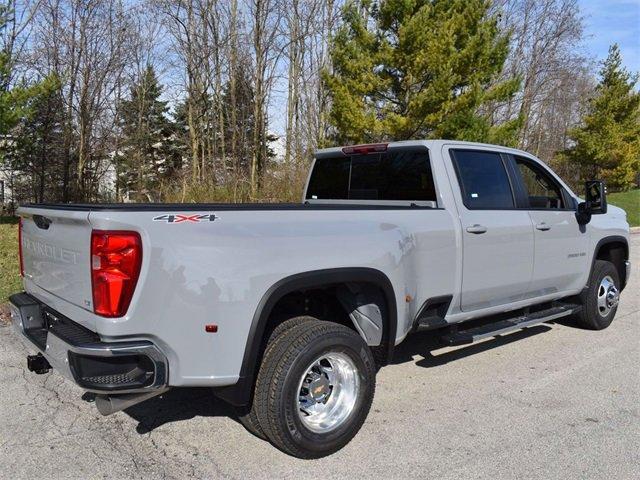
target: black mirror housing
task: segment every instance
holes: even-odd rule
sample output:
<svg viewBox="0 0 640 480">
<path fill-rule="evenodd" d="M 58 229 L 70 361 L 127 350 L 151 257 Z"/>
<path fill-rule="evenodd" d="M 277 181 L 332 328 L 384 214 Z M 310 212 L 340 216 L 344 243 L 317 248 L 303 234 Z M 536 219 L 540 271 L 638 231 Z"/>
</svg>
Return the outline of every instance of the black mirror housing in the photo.
<svg viewBox="0 0 640 480">
<path fill-rule="evenodd" d="M 591 220 L 592 213 L 588 203 L 586 202 L 582 202 L 578 204 L 576 214 L 576 218 L 579 225 L 584 225 L 588 224 Z"/>
<path fill-rule="evenodd" d="M 585 202 L 578 203 L 576 214 L 576 219 L 580 225 L 587 225 L 591 220 L 591 216 L 595 214 L 605 214 L 607 211 L 606 188 L 603 181 L 592 180 L 585 183 Z"/>
<path fill-rule="evenodd" d="M 585 183 L 585 199 L 591 214 L 604 214 L 607 212 L 606 189 L 604 182 L 596 180 L 592 180 Z"/>
</svg>

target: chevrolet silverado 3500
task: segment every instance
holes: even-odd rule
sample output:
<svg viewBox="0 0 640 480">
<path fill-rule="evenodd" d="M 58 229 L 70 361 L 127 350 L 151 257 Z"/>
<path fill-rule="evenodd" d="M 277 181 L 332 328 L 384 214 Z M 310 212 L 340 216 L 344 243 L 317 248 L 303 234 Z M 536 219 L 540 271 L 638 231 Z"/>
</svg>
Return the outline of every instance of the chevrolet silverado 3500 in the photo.
<svg viewBox="0 0 640 480">
<path fill-rule="evenodd" d="M 11 296 L 12 323 L 37 354 L 28 357 L 28 368 L 41 374 L 53 368 L 84 389 L 95 393 L 99 412 L 109 414 L 176 387 L 211 387 L 214 393 L 235 406 L 245 427 L 289 454 L 312 459 L 333 453 L 350 441 L 364 422 L 373 400 L 376 370 L 393 356 L 394 347 L 413 331 L 430 330 L 446 345 L 464 344 L 570 315 L 584 328 L 603 329 L 610 325 L 629 275 L 628 226 L 624 210 L 607 205 L 603 183 L 587 182 L 584 202 L 547 166 L 527 152 L 498 146 L 454 141 L 430 140 L 351 146 L 317 151 L 301 204 L 39 204 L 20 207 L 20 258 L 25 291 Z"/>
</svg>

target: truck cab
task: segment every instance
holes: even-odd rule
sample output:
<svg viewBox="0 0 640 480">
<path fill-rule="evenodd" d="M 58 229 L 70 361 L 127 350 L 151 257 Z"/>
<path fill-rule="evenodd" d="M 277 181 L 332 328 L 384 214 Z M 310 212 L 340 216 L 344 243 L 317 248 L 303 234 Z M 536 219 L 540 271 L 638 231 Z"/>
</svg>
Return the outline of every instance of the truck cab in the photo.
<svg viewBox="0 0 640 480">
<path fill-rule="evenodd" d="M 452 323 L 503 310 L 503 306 L 517 307 L 578 294 L 585 285 L 590 271 L 590 265 L 603 243 L 612 244 L 623 289 L 629 269 L 627 265 L 628 226 L 625 211 L 616 207 L 600 208 L 586 223 L 577 211 L 581 200 L 562 179 L 537 158 L 523 151 L 492 145 L 441 141 L 409 142 L 327 149 L 318 152 L 304 195 L 305 202 L 327 204 L 344 201 L 389 204 L 405 201 L 411 205 L 445 210 L 451 218 L 457 248 L 455 259 L 449 257 L 447 270 L 456 271 L 455 280 L 443 272 L 439 273 L 452 297 L 446 316 L 448 322 Z M 398 169 L 417 185 L 397 185 L 398 192 L 380 190 L 371 178 L 378 168 L 378 182 L 393 186 L 393 171 L 389 172 L 384 159 L 394 156 L 397 148 L 401 151 Z M 412 159 L 429 156 L 430 170 L 425 167 L 425 162 L 409 163 L 407 150 L 424 148 L 422 154 L 412 153 Z M 349 189 L 335 190 L 347 176 L 349 172 Z M 432 275 L 434 265 L 416 274 Z"/>
</svg>

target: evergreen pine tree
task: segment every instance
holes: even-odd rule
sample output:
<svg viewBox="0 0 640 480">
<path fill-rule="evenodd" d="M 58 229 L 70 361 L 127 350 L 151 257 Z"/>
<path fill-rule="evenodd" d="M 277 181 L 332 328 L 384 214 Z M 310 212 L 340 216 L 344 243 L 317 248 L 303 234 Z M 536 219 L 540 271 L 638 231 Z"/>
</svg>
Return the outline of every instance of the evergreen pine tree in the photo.
<svg viewBox="0 0 640 480">
<path fill-rule="evenodd" d="M 152 67 L 148 66 L 139 80 L 131 86 L 130 98 L 121 102 L 119 109 L 119 123 L 122 134 L 121 146 L 116 153 L 117 179 L 121 193 L 137 200 L 150 200 L 161 180 L 172 172 L 176 159 L 176 153 L 171 145 L 174 128 L 167 116 L 167 102 L 160 100 L 162 88 Z"/>
<path fill-rule="evenodd" d="M 22 84 L 16 85 L 11 83 L 12 75 L 13 60 L 10 56 L 9 52 L 5 50 L 4 45 L 0 43 L 0 140 L 6 135 L 19 123 L 20 119 L 29 113 L 28 108 L 28 104 L 32 97 L 40 93 L 40 87 L 38 83 L 34 83 L 31 85 Z M 7 28 L 8 20 L 13 13 L 9 8 L 9 6 L 0 4 L 0 41 L 2 40 L 4 30 Z M 0 144 L 0 159 L 2 159 L 2 153 L 6 146 L 5 141 Z"/>
<path fill-rule="evenodd" d="M 13 172 L 20 173 L 24 191 L 22 198 L 30 198 L 37 202 L 55 201 L 62 196 L 63 159 L 65 154 L 62 139 L 65 118 L 63 101 L 60 95 L 60 83 L 55 75 L 50 75 L 37 84 L 38 88 L 32 88 L 28 106 L 18 122 L 11 130 L 11 148 L 7 150 L 5 162 Z"/>
<path fill-rule="evenodd" d="M 496 15 L 490 14 L 490 1 L 484 0 L 352 0 L 343 9 L 344 24 L 331 41 L 332 73 L 325 72 L 324 78 L 332 99 L 331 120 L 336 130 L 339 143 L 418 138 L 445 138 L 513 144 L 521 121 L 516 119 L 500 125 L 492 125 L 490 118 L 478 112 L 482 106 L 510 98 L 519 88 L 519 80 L 515 78 L 497 82 L 508 52 L 508 37 L 499 32 Z"/>
<path fill-rule="evenodd" d="M 638 75 L 632 75 L 622 67 L 622 61 L 618 45 L 614 45 L 610 47 L 608 56 L 604 63 L 600 73 L 600 81 L 596 88 L 595 95 L 589 102 L 582 126 L 570 132 L 570 137 L 576 144 L 562 154 L 565 160 L 576 166 L 582 180 L 603 179 L 612 190 L 628 190 L 636 185 L 640 163 L 640 94 L 634 89 L 638 80 Z"/>
</svg>

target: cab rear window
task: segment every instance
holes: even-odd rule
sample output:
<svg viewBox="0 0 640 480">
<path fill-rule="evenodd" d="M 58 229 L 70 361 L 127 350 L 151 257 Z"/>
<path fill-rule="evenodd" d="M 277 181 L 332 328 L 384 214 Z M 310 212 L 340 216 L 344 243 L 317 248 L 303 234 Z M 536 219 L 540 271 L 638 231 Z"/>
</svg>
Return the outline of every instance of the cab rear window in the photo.
<svg viewBox="0 0 640 480">
<path fill-rule="evenodd" d="M 422 151 L 393 151 L 377 154 L 328 157 L 317 159 L 308 185 L 306 198 L 310 200 L 320 199 L 341 200 L 376 200 L 391 201 L 395 200 L 414 201 L 437 201 L 428 152 Z"/>
</svg>

